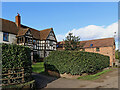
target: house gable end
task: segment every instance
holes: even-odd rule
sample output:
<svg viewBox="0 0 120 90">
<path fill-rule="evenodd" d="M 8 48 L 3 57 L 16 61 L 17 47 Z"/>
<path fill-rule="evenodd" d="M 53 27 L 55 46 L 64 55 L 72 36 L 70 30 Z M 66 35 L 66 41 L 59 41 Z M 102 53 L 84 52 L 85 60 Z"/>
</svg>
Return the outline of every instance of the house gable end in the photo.
<svg viewBox="0 0 120 90">
<path fill-rule="evenodd" d="M 56 37 L 53 30 L 51 30 L 47 38 L 47 40 L 50 40 L 57 41 Z"/>
<path fill-rule="evenodd" d="M 25 35 L 32 36 L 33 36 L 29 28 L 28 30 L 25 34 Z"/>
</svg>

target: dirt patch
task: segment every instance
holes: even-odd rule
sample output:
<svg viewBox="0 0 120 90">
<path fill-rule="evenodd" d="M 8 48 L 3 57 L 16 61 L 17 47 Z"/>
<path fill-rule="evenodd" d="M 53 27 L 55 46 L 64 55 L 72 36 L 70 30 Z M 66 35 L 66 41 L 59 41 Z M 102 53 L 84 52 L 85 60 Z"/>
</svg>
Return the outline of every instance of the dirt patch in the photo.
<svg viewBox="0 0 120 90">
<path fill-rule="evenodd" d="M 105 79 L 110 79 L 108 78 L 117 76 L 118 75 L 117 72 L 118 72 L 118 68 L 112 68 L 112 71 L 107 72 L 101 75 L 100 74 L 100 78 L 92 81 L 97 82 L 104 82 Z M 116 74 L 117 74 L 117 75 L 116 75 Z"/>
<path fill-rule="evenodd" d="M 48 84 L 46 88 L 118 88 L 118 69 L 117 68 L 113 68 L 113 70 L 109 72 L 107 72 L 102 75 L 101 76 L 99 79 L 90 81 L 91 80 L 81 80 L 79 79 L 80 80 L 76 79 L 72 79 L 64 78 L 60 78 L 56 80 L 51 83 Z"/>
</svg>

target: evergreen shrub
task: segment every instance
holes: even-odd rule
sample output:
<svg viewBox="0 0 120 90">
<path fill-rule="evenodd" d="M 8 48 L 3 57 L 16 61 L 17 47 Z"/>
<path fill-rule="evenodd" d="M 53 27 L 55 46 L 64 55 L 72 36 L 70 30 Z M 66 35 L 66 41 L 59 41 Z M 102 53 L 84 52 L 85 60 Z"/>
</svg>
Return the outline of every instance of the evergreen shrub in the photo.
<svg viewBox="0 0 120 90">
<path fill-rule="evenodd" d="M 86 52 L 78 51 L 55 51 L 51 52 L 49 56 L 44 59 L 45 70 L 47 71 L 48 70 L 55 71 L 61 74 L 68 73 L 66 74 L 77 75 L 81 75 L 83 73 L 95 73 L 100 70 L 105 69 L 103 68 L 109 67 L 109 62 L 110 64 L 109 60 L 110 60 L 109 56 L 102 55 L 97 53 Z"/>
</svg>

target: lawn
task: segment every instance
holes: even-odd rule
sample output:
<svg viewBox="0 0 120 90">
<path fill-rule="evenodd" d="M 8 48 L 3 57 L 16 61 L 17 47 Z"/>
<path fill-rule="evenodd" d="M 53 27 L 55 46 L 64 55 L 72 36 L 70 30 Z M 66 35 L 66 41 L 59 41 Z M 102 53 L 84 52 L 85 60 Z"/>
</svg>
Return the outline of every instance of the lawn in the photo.
<svg viewBox="0 0 120 90">
<path fill-rule="evenodd" d="M 110 71 L 112 71 L 112 69 L 106 69 L 108 70 L 103 70 L 103 71 L 93 75 L 89 75 L 78 77 L 78 79 L 89 80 L 95 80 L 100 78 L 100 74 L 101 75 Z"/>
<path fill-rule="evenodd" d="M 39 73 L 41 73 L 45 71 L 44 66 L 44 62 L 39 62 L 32 65 L 33 70 L 32 71 L 32 72 Z"/>
</svg>

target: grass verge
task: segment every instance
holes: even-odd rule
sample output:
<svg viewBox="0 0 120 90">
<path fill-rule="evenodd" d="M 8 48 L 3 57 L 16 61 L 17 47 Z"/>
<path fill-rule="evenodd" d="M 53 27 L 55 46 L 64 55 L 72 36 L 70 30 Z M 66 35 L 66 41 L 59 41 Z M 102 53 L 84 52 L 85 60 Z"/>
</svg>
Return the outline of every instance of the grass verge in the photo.
<svg viewBox="0 0 120 90">
<path fill-rule="evenodd" d="M 101 75 L 107 72 L 112 71 L 112 69 L 107 69 L 109 70 L 104 70 L 101 72 L 97 73 L 93 75 L 89 75 L 78 77 L 78 79 L 89 80 L 95 80 L 100 78 L 100 74 Z"/>
<path fill-rule="evenodd" d="M 32 69 L 33 67 L 32 72 L 38 73 L 41 73 L 45 71 L 44 66 L 44 62 L 39 62 L 32 65 Z"/>
</svg>

